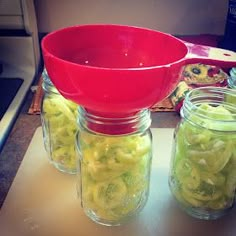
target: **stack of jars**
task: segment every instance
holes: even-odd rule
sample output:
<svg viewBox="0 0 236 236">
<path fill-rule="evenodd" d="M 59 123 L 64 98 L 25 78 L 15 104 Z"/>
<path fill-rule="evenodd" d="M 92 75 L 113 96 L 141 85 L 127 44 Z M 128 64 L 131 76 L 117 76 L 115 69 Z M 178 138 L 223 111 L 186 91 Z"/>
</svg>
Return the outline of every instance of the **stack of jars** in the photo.
<svg viewBox="0 0 236 236">
<path fill-rule="evenodd" d="M 49 159 L 54 166 L 61 171 L 68 173 L 78 173 L 77 191 L 81 201 L 82 206 L 86 215 L 94 221 L 104 225 L 119 225 L 135 215 L 144 207 L 148 198 L 149 190 L 150 176 L 152 153 L 152 138 L 150 130 L 151 119 L 149 110 L 145 110 L 123 117 L 103 117 L 102 115 L 94 114 L 84 108 L 77 105 L 61 96 L 50 80 L 45 69 L 43 76 L 43 88 L 45 92 L 42 104 L 42 113 L 41 111 L 44 143 Z"/>
<path fill-rule="evenodd" d="M 45 92 L 43 100 L 41 113 L 45 148 L 52 164 L 61 171 L 68 173 L 78 173 L 77 191 L 85 214 L 94 221 L 106 225 L 119 225 L 135 215 L 144 207 L 148 198 L 152 153 L 152 139 L 150 129 L 151 119 L 149 110 L 143 110 L 134 114 L 130 114 L 124 117 L 105 117 L 101 114 L 94 113 L 62 97 L 53 85 L 45 70 L 43 86 Z M 173 147 L 169 179 L 169 185 L 174 197 L 182 208 L 192 216 L 203 219 L 215 219 L 227 213 L 233 206 L 235 197 L 236 179 L 236 90 L 228 88 L 214 87 L 202 87 L 191 90 L 186 96 L 181 111 L 181 120 L 175 131 L 175 141 Z M 236 78 L 233 76 L 234 69 L 231 74 L 231 78 Z"/>
</svg>

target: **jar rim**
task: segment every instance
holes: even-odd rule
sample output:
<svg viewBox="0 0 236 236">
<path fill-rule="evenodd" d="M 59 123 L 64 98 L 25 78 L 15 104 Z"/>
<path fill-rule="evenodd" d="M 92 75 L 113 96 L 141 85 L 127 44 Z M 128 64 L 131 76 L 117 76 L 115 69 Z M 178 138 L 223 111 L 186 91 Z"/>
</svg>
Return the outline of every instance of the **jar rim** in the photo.
<svg viewBox="0 0 236 236">
<path fill-rule="evenodd" d="M 130 134 L 146 130 L 150 127 L 151 123 L 151 117 L 150 110 L 146 109 L 136 112 L 137 113 L 126 114 L 126 116 L 116 117 L 118 116 L 108 116 L 91 111 L 81 106 L 79 106 L 78 110 L 79 114 L 78 119 L 78 124 L 82 127 L 94 132 L 106 135 L 121 135 Z"/>
<path fill-rule="evenodd" d="M 193 119 L 199 119 L 196 124 L 203 127 L 214 130 L 223 131 L 236 131 L 236 107 L 235 103 L 236 99 L 236 91 L 225 87 L 217 87 L 210 86 L 206 87 L 202 87 L 196 88 L 187 93 L 180 113 L 182 117 L 191 121 L 193 116 L 198 117 Z M 218 107 L 220 106 L 225 108 L 228 112 L 223 114 L 221 109 L 212 111 L 207 111 L 207 105 L 214 107 Z M 224 128 L 229 127 L 223 130 L 222 130 L 222 126 L 224 123 Z M 215 125 L 207 126 L 211 123 Z M 233 99 L 226 99 L 230 97 Z"/>
</svg>

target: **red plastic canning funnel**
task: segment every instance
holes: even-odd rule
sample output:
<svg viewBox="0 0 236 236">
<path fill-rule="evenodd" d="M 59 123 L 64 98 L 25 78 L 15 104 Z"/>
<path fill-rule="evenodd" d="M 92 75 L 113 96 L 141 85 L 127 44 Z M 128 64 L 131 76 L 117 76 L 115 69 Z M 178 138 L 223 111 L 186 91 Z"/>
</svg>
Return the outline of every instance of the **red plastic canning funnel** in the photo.
<svg viewBox="0 0 236 236">
<path fill-rule="evenodd" d="M 218 65 L 222 67 L 236 67 L 236 53 L 231 51 L 199 45 L 187 43 L 168 34 L 149 29 L 130 26 L 118 25 L 82 25 L 65 28 L 51 33 L 44 37 L 42 44 L 43 55 L 46 69 L 52 81 L 62 95 L 67 98 L 95 112 L 115 114 L 121 114 L 132 113 L 150 107 L 170 94 L 177 84 L 182 70 L 182 66 L 187 64 L 201 62 L 207 64 L 211 64 Z"/>
</svg>

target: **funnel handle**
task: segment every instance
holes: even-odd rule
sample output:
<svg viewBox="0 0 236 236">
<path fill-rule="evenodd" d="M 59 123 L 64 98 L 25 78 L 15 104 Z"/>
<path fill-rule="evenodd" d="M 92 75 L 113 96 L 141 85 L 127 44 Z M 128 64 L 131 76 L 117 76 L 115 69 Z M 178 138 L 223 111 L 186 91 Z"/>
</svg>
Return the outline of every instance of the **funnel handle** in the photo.
<svg viewBox="0 0 236 236">
<path fill-rule="evenodd" d="M 188 49 L 188 53 L 185 58 L 185 60 L 186 64 L 201 63 L 212 65 L 215 65 L 221 67 L 227 68 L 236 67 L 236 52 L 219 48 L 207 46 L 185 42 L 184 42 Z"/>
</svg>

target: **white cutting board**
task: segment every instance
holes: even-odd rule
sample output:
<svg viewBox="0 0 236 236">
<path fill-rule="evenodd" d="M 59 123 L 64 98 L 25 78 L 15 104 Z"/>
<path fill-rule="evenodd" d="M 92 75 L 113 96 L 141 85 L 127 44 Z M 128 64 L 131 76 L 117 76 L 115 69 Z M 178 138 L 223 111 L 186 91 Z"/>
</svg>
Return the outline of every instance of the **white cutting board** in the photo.
<svg viewBox="0 0 236 236">
<path fill-rule="evenodd" d="M 152 129 L 153 137 L 153 148 L 154 152 L 151 179 L 151 187 L 149 199 L 143 211 L 135 218 L 123 226 L 109 227 L 99 225 L 91 221 L 83 212 L 76 194 L 75 183 L 76 185 L 76 176 L 67 175 L 60 172 L 50 165 L 48 161 L 43 146 L 42 131 L 39 127 L 35 133 L 19 169 L 0 212 L 0 236 L 26 236 L 30 235 L 37 236 L 104 236 L 162 236 L 183 235 L 190 236 L 209 235 L 232 236 L 236 235 L 236 210 L 234 209 L 226 216 L 218 220 L 210 221 L 197 220 L 185 214 L 175 203 L 170 193 L 168 186 L 168 176 L 170 156 L 173 136 L 173 129 Z"/>
</svg>

